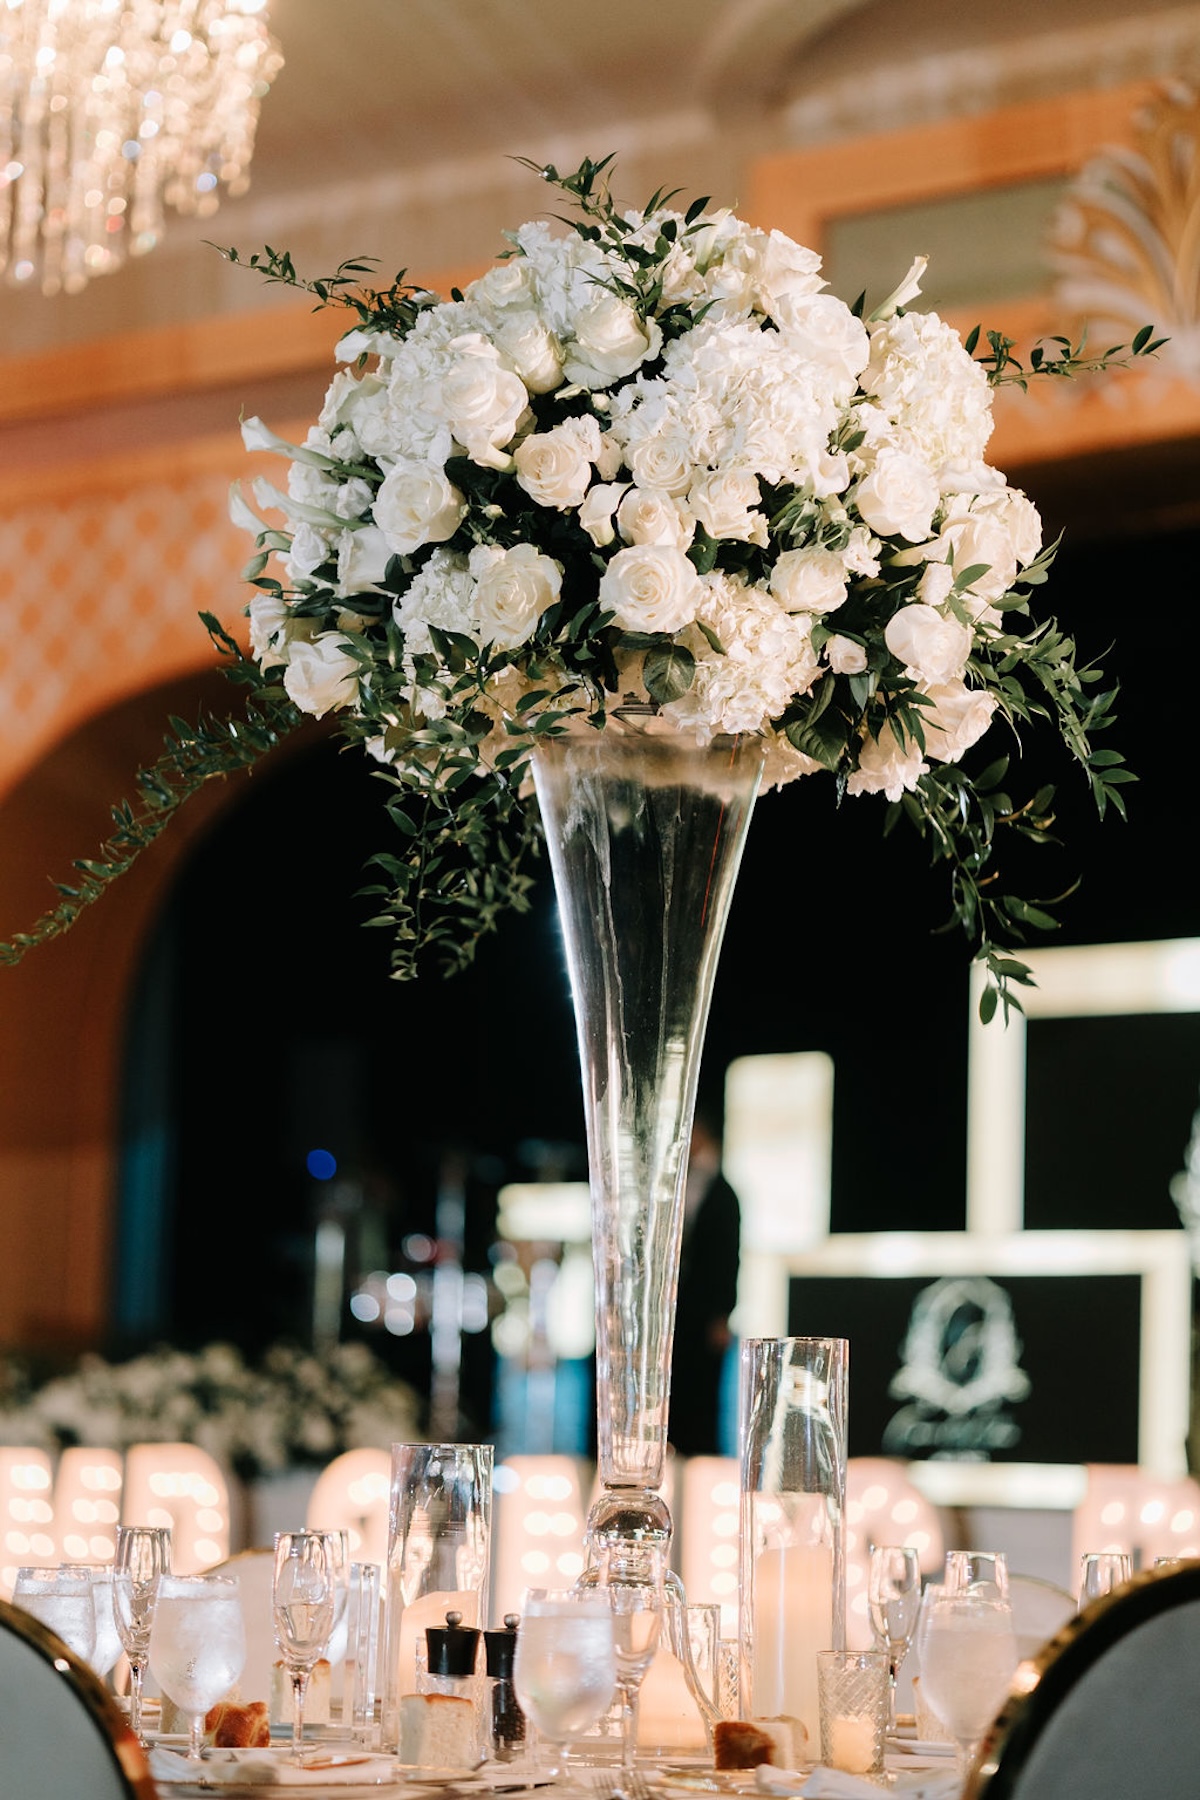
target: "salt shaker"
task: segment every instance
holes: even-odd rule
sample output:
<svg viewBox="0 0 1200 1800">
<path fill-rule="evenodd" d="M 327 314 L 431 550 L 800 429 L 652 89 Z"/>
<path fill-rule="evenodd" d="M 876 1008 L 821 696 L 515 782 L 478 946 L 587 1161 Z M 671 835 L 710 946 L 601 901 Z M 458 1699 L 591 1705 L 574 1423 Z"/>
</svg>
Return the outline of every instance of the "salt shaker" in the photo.
<svg viewBox="0 0 1200 1800">
<path fill-rule="evenodd" d="M 526 1735 L 526 1722 L 513 1685 L 513 1668 L 519 1616 L 511 1612 L 504 1617 L 503 1629 L 484 1631 L 485 1659 L 488 1692 L 487 1725 L 490 1735 L 490 1752 L 499 1761 L 511 1761 L 523 1748 Z"/>
<path fill-rule="evenodd" d="M 447 1611 L 445 1627 L 430 1627 L 426 1629 L 427 1659 L 422 1683 L 423 1691 L 469 1699 L 478 1713 L 479 1708 L 479 1687 L 476 1670 L 480 1632 L 477 1628 L 463 1626 L 461 1611 Z"/>
</svg>

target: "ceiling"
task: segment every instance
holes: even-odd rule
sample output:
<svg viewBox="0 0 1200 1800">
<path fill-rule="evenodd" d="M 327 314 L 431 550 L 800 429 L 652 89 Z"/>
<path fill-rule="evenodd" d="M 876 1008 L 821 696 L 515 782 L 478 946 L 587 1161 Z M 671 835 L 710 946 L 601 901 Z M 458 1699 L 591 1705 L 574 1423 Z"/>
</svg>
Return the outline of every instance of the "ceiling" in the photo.
<svg viewBox="0 0 1200 1800">
<path fill-rule="evenodd" d="M 154 251 L 70 297 L 0 288 L 0 353 L 19 354 L 152 324 L 281 301 L 214 258 L 206 239 L 253 249 L 272 242 L 305 253 L 307 270 L 321 272 L 346 256 L 376 253 L 385 267 L 435 270 L 496 254 L 500 230 L 541 209 L 542 194 L 512 159 L 522 155 L 571 167 L 583 156 L 617 151 L 633 202 L 661 181 L 738 205 L 747 160 L 764 149 L 982 107 L 1084 80 L 1111 81 L 1178 65 L 1181 45 L 1200 45 L 1200 4 L 1155 6 L 1119 0 L 1008 0 L 1004 10 L 963 8 L 956 0 L 492 0 L 270 0 L 269 21 L 285 61 L 263 102 L 248 194 L 223 200 L 215 220 L 168 219 L 164 240 Z"/>
</svg>

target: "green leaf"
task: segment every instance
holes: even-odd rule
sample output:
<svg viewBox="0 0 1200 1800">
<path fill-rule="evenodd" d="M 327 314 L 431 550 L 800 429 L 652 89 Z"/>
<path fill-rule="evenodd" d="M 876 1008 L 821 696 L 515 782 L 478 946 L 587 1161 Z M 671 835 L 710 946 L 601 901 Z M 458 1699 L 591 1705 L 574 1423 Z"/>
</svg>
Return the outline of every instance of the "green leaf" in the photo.
<svg viewBox="0 0 1200 1800">
<path fill-rule="evenodd" d="M 646 689 L 652 698 L 661 705 L 678 699 L 692 687 L 695 671 L 695 659 L 686 647 L 676 645 L 669 648 L 653 650 L 646 654 L 643 665 L 643 678 Z"/>
</svg>

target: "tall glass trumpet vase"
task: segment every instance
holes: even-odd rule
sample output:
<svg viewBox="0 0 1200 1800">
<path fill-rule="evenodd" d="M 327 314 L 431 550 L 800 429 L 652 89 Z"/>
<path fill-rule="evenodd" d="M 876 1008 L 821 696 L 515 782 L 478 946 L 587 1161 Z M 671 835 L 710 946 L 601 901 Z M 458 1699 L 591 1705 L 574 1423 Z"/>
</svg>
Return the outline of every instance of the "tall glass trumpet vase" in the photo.
<svg viewBox="0 0 1200 1800">
<path fill-rule="evenodd" d="M 563 734 L 543 739 L 533 756 L 534 779 L 550 856 L 576 1019 L 589 1157 L 595 1287 L 599 1493 L 588 1516 L 588 1540 L 593 1548 L 614 1540 L 669 1543 L 672 1521 L 661 1494 L 667 1438 L 669 1383 L 686 1169 L 702 1045 L 723 934 L 764 761 L 761 739 L 725 736 L 702 746 L 650 710 L 630 708 L 611 714 L 603 731 L 581 721 Z"/>
</svg>

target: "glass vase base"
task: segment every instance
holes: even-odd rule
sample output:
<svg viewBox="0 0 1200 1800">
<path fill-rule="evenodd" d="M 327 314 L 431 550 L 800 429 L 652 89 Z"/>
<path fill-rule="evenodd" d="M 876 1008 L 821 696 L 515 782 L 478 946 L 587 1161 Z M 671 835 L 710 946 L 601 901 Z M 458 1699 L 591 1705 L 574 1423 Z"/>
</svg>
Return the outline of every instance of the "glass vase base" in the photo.
<svg viewBox="0 0 1200 1800">
<path fill-rule="evenodd" d="M 594 1552 L 602 1546 L 624 1543 L 660 1546 L 665 1553 L 669 1548 L 673 1530 L 670 1512 L 660 1493 L 651 1489 L 604 1488 L 592 1504 L 586 1523 L 586 1540 Z"/>
</svg>

